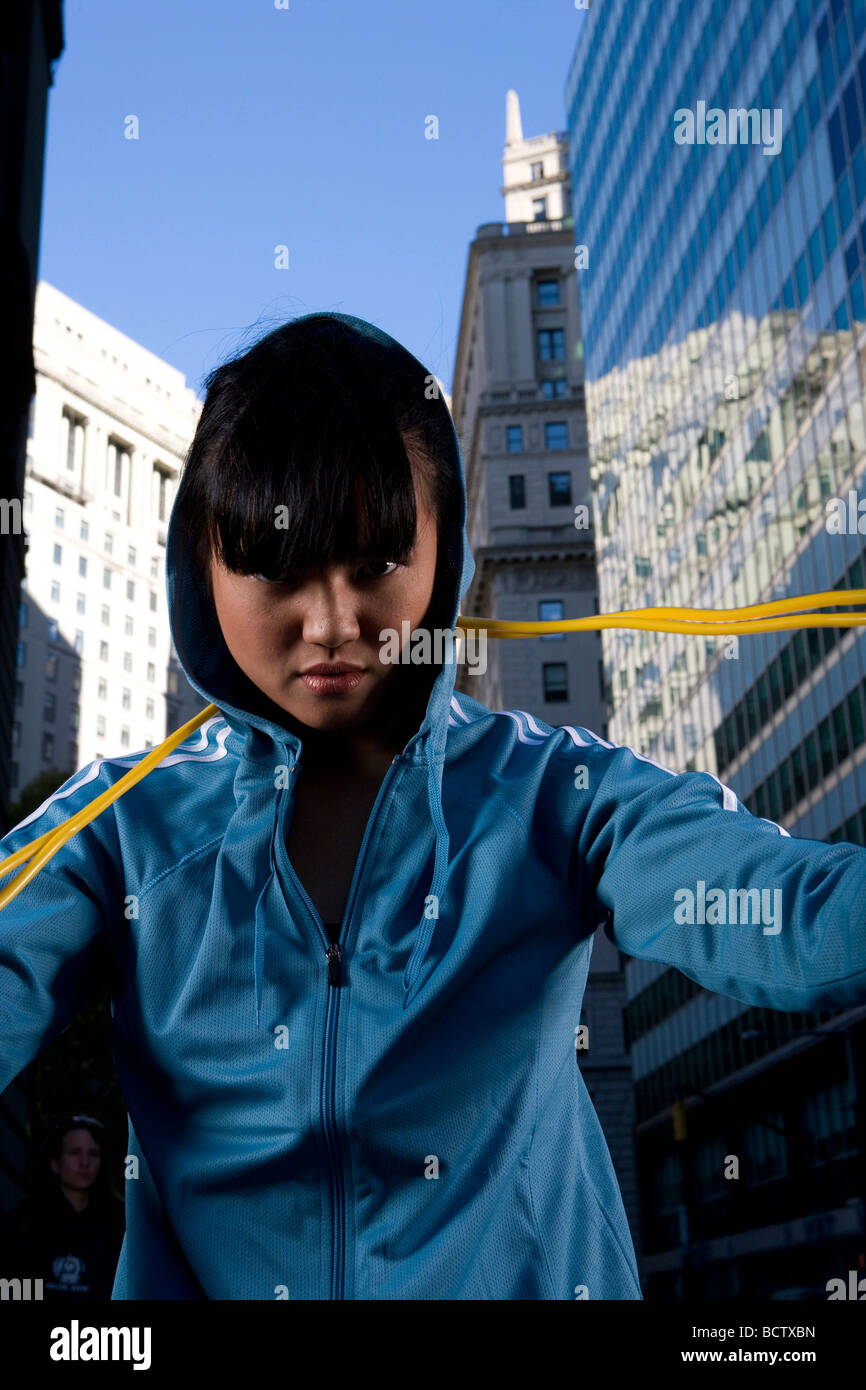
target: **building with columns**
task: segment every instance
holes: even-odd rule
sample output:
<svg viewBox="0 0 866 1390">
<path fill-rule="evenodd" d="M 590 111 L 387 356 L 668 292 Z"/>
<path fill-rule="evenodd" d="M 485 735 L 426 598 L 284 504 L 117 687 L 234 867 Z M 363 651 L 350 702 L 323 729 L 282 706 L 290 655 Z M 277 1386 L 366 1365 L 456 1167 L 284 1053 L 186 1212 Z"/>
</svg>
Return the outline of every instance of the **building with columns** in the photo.
<svg viewBox="0 0 866 1390">
<path fill-rule="evenodd" d="M 164 562 L 167 525 L 181 464 L 194 432 L 201 405 L 182 374 L 43 280 L 37 286 L 34 331 L 36 383 L 27 438 L 24 513 L 27 570 L 21 587 L 16 661 L 11 786 L 13 800 L 38 773 L 52 769 L 69 775 L 99 756 L 123 757 L 155 745 L 204 706 L 175 659 L 168 622 Z"/>
</svg>

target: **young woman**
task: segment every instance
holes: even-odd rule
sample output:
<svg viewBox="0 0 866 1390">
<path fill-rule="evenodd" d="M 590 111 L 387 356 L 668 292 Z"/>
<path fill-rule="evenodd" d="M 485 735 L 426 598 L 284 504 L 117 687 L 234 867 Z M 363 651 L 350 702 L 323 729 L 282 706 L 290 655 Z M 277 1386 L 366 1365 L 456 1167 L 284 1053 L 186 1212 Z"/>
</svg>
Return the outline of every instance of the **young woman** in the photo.
<svg viewBox="0 0 866 1390">
<path fill-rule="evenodd" d="M 213 374 L 171 518 L 166 560 L 173 645 L 192 686 L 221 712 L 72 839 L 0 914 L 0 1087 L 17 1074 L 79 1006 L 102 949 L 111 959 L 114 1058 L 131 1121 L 126 1234 L 113 1297 L 272 1299 L 640 1299 L 631 1237 L 607 1147 L 579 1069 L 575 1040 L 595 929 L 630 954 L 674 965 L 702 985 L 753 1005 L 792 1010 L 843 1007 L 866 999 L 866 850 L 801 839 L 754 815 L 710 773 L 676 773 L 583 727 L 553 727 L 530 711 L 489 709 L 456 689 L 454 660 L 415 666 L 381 661 L 387 630 L 452 629 L 475 568 L 467 541 L 464 471 L 450 415 L 425 367 L 377 327 L 341 314 L 313 314 L 284 325 Z M 145 755 L 92 762 L 1 842 L 4 856 L 66 819 Z"/>
</svg>

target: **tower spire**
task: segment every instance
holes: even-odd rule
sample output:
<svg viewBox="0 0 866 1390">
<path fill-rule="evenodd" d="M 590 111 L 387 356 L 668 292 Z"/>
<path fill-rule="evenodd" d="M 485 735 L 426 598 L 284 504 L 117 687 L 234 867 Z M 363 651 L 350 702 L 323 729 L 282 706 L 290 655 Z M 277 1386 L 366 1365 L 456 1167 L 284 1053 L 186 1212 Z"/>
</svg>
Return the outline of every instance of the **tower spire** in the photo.
<svg viewBox="0 0 866 1390">
<path fill-rule="evenodd" d="M 514 89 L 509 89 L 506 98 L 506 146 L 522 143 L 523 137 L 518 94 Z"/>
</svg>

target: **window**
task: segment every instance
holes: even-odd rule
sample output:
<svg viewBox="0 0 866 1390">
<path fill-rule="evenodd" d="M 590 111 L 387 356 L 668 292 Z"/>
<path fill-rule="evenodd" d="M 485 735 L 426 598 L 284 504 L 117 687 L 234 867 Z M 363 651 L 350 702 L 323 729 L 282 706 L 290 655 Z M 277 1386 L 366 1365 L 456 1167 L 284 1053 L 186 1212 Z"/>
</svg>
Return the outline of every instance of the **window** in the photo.
<svg viewBox="0 0 866 1390">
<path fill-rule="evenodd" d="M 59 633 L 57 619 L 52 618 L 48 620 L 47 627 L 47 637 L 49 641 L 57 642 Z"/>
<path fill-rule="evenodd" d="M 79 531 L 81 540 L 86 542 L 89 538 L 89 523 L 83 519 L 80 522 L 80 526 Z"/>
<path fill-rule="evenodd" d="M 107 697 L 107 680 L 104 678 L 99 678 L 98 685 L 98 698 L 104 701 Z"/>
<path fill-rule="evenodd" d="M 80 706 L 77 702 L 70 706 L 69 715 L 69 726 L 73 731 L 77 731 L 79 727 L 80 715 Z"/>
<path fill-rule="evenodd" d="M 86 609 L 86 602 L 84 593 L 78 592 L 76 600 L 76 611 L 79 613 L 84 614 Z"/>
<path fill-rule="evenodd" d="M 55 543 L 53 547 L 53 564 L 61 564 L 62 558 L 62 548 L 60 544 Z"/>
<path fill-rule="evenodd" d="M 511 509 L 523 509 L 526 507 L 525 488 L 525 475 L 509 475 L 509 489 L 510 505 Z"/>
<path fill-rule="evenodd" d="M 136 565 L 136 552 L 135 548 L 130 546 L 128 550 L 128 563 L 131 567 Z"/>
<path fill-rule="evenodd" d="M 53 759 L 54 755 L 54 735 L 48 731 L 44 731 L 42 737 L 42 759 L 49 761 Z"/>
<path fill-rule="evenodd" d="M 538 615 L 539 621 L 555 621 L 563 619 L 563 603 L 559 600 L 538 601 Z M 540 640 L 564 640 L 565 633 L 549 633 L 540 635 Z"/>
<path fill-rule="evenodd" d="M 537 181 L 543 177 L 543 161 L 533 161 L 531 164 L 531 177 L 532 181 Z"/>
<path fill-rule="evenodd" d="M 155 682 L 155 667 L 154 663 L 148 663 L 147 668 L 147 678 L 148 682 L 153 683 Z"/>
<path fill-rule="evenodd" d="M 129 651 L 124 651 L 123 660 L 123 670 L 127 672 L 132 672 L 132 653 Z"/>
<path fill-rule="evenodd" d="M 106 531 L 104 539 L 104 549 L 107 554 L 113 554 L 113 534 Z"/>
<path fill-rule="evenodd" d="M 122 707 L 125 709 L 131 709 L 131 692 L 129 688 L 123 688 L 122 697 Z"/>
<path fill-rule="evenodd" d="M 522 426 L 518 424 L 506 426 L 507 450 L 510 453 L 518 453 L 523 451 L 523 441 Z"/>
<path fill-rule="evenodd" d="M 548 476 L 549 494 L 549 502 L 551 506 L 571 506 L 571 474 L 566 472 L 549 472 Z"/>
<path fill-rule="evenodd" d="M 542 665 L 544 695 L 545 702 L 563 702 L 568 699 L 567 682 L 567 669 L 565 663 L 546 663 Z"/>
<path fill-rule="evenodd" d="M 24 627 L 28 626 L 29 616 L 29 606 L 23 599 L 19 604 L 19 627 Z"/>
<path fill-rule="evenodd" d="M 560 288 L 558 280 L 541 280 L 537 282 L 537 305 L 541 307 L 558 306 L 560 302 Z"/>
<path fill-rule="evenodd" d="M 106 589 L 110 589 L 111 585 L 111 579 L 112 571 L 106 567 L 103 567 L 103 587 Z"/>
<path fill-rule="evenodd" d="M 154 648 L 156 647 L 156 629 L 152 627 L 149 627 L 148 632 L 148 643 L 149 647 Z"/>
<path fill-rule="evenodd" d="M 74 640 L 74 648 L 75 652 L 81 654 L 83 650 L 84 634 L 83 630 L 76 630 Z"/>
<path fill-rule="evenodd" d="M 128 601 L 134 600 L 135 594 L 135 584 L 133 580 L 127 580 L 126 587 L 126 597 Z"/>
<path fill-rule="evenodd" d="M 110 621 L 110 607 L 104 604 L 101 609 L 101 621 L 103 625 L 109 625 Z"/>
<path fill-rule="evenodd" d="M 176 694 L 178 690 L 178 675 L 176 670 L 169 670 L 167 677 L 167 689 L 169 693 Z"/>
<path fill-rule="evenodd" d="M 158 556 L 151 556 L 150 573 L 151 578 L 158 578 L 159 574 L 159 560 Z"/>
<path fill-rule="evenodd" d="M 157 611 L 157 595 L 155 591 L 150 591 L 149 597 L 150 601 L 150 611 Z"/>
<path fill-rule="evenodd" d="M 78 567 L 79 576 L 86 577 L 87 573 L 87 566 L 88 562 L 86 557 L 82 556 L 79 556 Z"/>
<path fill-rule="evenodd" d="M 866 739 L 866 724 L 863 713 L 863 701 L 859 688 L 855 688 L 847 697 L 847 704 L 852 730 L 852 735 L 855 748 L 860 746 Z"/>
<path fill-rule="evenodd" d="M 51 602 L 60 602 L 60 586 L 58 582 L 52 580 L 51 587 Z"/>
<path fill-rule="evenodd" d="M 19 640 L 16 646 L 16 667 L 22 667 L 26 662 L 26 642 Z"/>
<path fill-rule="evenodd" d="M 168 501 L 168 493 L 169 475 L 165 470 L 159 467 L 154 467 L 154 482 L 156 495 L 155 502 L 155 507 L 157 518 L 161 523 L 167 519 Z"/>
<path fill-rule="evenodd" d="M 121 726 L 121 745 L 124 747 L 128 747 L 130 742 L 130 732 L 128 726 Z"/>
<path fill-rule="evenodd" d="M 801 1110 L 802 1133 L 807 1137 L 808 1146 L 806 1161 L 810 1167 L 856 1153 L 856 1136 L 854 1122 L 855 1097 L 850 1077 L 846 1075 L 845 1081 L 836 1082 L 819 1092 L 808 1095 Z"/>
<path fill-rule="evenodd" d="M 108 443 L 107 469 L 108 467 L 107 488 L 112 491 L 115 497 L 122 497 L 124 475 L 128 470 L 130 458 L 130 452 L 128 447 L 123 441 L 110 436 Z"/>
<path fill-rule="evenodd" d="M 64 525 L 64 509 L 58 506 L 55 510 L 55 526 L 60 529 L 63 529 Z"/>
<path fill-rule="evenodd" d="M 44 692 L 43 715 L 43 722 L 54 722 L 56 715 L 56 696 L 54 692 L 48 691 Z"/>
<path fill-rule="evenodd" d="M 109 652 L 108 643 L 104 641 L 100 641 L 100 648 L 99 659 L 102 661 L 107 661 Z"/>
<path fill-rule="evenodd" d="M 568 432 L 567 421 L 559 422 L 545 422 L 545 449 L 550 450 L 563 450 L 568 448 Z"/>
<path fill-rule="evenodd" d="M 154 700 L 151 698 L 147 698 L 145 706 L 145 710 L 146 718 L 150 720 L 154 719 Z"/>
<path fill-rule="evenodd" d="M 104 715 L 98 714 L 96 721 L 96 732 L 98 736 L 104 736 L 106 732 L 106 720 Z"/>
<path fill-rule="evenodd" d="M 125 635 L 133 635 L 134 629 L 134 620 L 132 616 L 127 614 L 125 617 Z"/>
<path fill-rule="evenodd" d="M 563 328 L 552 328 L 550 329 L 540 329 L 537 334 L 538 354 L 541 361 L 563 360 L 565 355 L 564 332 Z"/>
<path fill-rule="evenodd" d="M 545 379 L 542 384 L 543 395 L 544 399 L 557 399 L 565 397 L 567 393 L 567 380 L 563 377 L 554 379 Z"/>
<path fill-rule="evenodd" d="M 81 686 L 81 665 L 77 662 L 73 664 L 72 673 L 72 679 L 71 684 L 74 691 L 80 690 Z"/>
<path fill-rule="evenodd" d="M 547 201 L 546 197 L 532 199 L 533 221 L 542 221 L 547 219 Z"/>
<path fill-rule="evenodd" d="M 85 420 L 70 409 L 64 407 L 62 411 L 62 418 L 61 453 L 65 455 L 65 470 L 75 472 L 82 460 L 84 451 L 84 438 Z"/>
</svg>

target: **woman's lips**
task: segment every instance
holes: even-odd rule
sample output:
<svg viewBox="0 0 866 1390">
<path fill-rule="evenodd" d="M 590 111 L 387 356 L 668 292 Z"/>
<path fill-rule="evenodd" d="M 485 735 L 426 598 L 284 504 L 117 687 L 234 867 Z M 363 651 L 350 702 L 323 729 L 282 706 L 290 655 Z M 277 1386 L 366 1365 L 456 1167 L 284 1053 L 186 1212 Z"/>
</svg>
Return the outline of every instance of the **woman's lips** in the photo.
<svg viewBox="0 0 866 1390">
<path fill-rule="evenodd" d="M 329 676 L 313 673 L 304 673 L 301 678 L 310 691 L 318 695 L 340 694 L 354 691 L 367 673 L 362 669 L 349 671 L 333 676 Z"/>
</svg>

